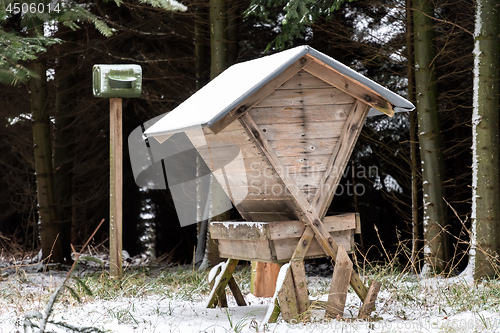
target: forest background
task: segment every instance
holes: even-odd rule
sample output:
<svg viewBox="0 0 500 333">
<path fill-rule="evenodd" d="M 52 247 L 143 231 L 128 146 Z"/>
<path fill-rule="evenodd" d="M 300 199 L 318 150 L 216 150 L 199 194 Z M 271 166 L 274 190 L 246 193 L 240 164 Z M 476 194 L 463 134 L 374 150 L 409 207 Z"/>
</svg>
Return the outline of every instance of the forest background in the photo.
<svg viewBox="0 0 500 333">
<path fill-rule="evenodd" d="M 331 212 L 357 211 L 361 214 L 362 233 L 357 240 L 359 256 L 375 261 L 397 256 L 401 266 L 456 274 L 472 264 L 479 276 L 496 274 L 498 266 L 499 231 L 498 90 L 498 46 L 483 52 L 476 51 L 484 45 L 498 44 L 498 10 L 493 1 L 449 0 L 384 0 L 332 1 L 292 0 L 240 1 L 224 0 L 154 1 L 68 1 L 61 4 L 61 12 L 14 13 L 8 10 L 12 0 L 0 4 L 0 127 L 0 242 L 5 253 L 27 254 L 40 250 L 54 262 L 70 262 L 70 244 L 83 244 L 102 219 L 109 220 L 109 101 L 92 96 L 91 72 L 94 64 L 140 63 L 143 71 L 143 93 L 140 99 L 123 99 L 124 137 L 143 122 L 173 109 L 227 66 L 297 45 L 307 44 L 349 66 L 416 104 L 416 111 L 391 118 L 376 117 L 368 119 L 330 208 Z M 197 226 L 180 227 L 169 191 L 150 191 L 138 188 L 134 181 L 125 145 L 124 150 L 124 248 L 132 255 L 147 252 L 153 257 L 172 263 L 190 263 L 197 244 Z M 108 231 L 103 227 L 91 244 L 97 248 L 108 246 Z M 480 57 L 486 55 L 497 60 L 496 67 Z M 482 78 L 487 78 L 488 90 L 478 89 Z M 491 73 L 481 75 L 480 68 L 488 63 Z M 482 186 L 488 190 L 489 195 L 477 192 Z M 229 217 L 238 218 L 234 208 Z M 488 95 L 483 103 L 481 91 Z M 479 135 L 489 133 L 485 140 Z M 493 9 L 484 10 L 489 3 Z"/>
</svg>

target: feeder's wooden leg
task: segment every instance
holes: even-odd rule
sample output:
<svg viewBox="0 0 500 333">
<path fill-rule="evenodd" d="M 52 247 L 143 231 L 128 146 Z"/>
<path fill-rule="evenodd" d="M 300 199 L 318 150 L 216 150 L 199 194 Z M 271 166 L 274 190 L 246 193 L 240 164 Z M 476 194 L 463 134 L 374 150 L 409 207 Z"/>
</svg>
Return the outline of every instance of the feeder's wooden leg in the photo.
<svg viewBox="0 0 500 333">
<path fill-rule="evenodd" d="M 228 283 L 228 284 L 233 295 L 239 307 L 240 306 L 245 306 L 247 305 L 241 292 L 233 276 L 232 275 Z"/>
<path fill-rule="evenodd" d="M 278 296 L 281 313 L 284 320 L 288 322 L 292 319 L 298 316 L 299 312 L 298 309 L 294 283 L 293 284 L 292 270 L 288 269 L 280 291 L 278 292 Z"/>
<path fill-rule="evenodd" d="M 309 305 L 310 305 L 308 291 L 306 274 L 305 273 L 304 261 L 293 260 L 290 262 L 291 266 L 294 286 L 297 303 L 298 310 L 301 315 L 303 321 L 308 321 L 310 317 L 308 313 Z"/>
<path fill-rule="evenodd" d="M 221 295 L 216 295 L 216 300 L 217 304 L 220 308 L 227 307 L 227 299 L 225 293 L 225 292 Z M 212 292 L 215 288 L 214 284 L 217 277 L 221 273 L 221 269 L 220 266 L 216 266 L 215 276 L 215 278 L 214 279 L 209 281 L 210 290 L 212 290 Z"/>
<path fill-rule="evenodd" d="M 334 318 L 343 317 L 344 309 L 348 292 L 351 272 L 352 272 L 353 265 L 344 248 L 340 245 L 338 249 L 338 253 L 335 261 L 335 265 L 327 304 L 326 315 L 328 317 Z"/>
<path fill-rule="evenodd" d="M 235 259 L 228 259 L 222 271 L 215 279 L 213 288 L 206 308 L 213 308 L 216 306 L 217 300 L 221 300 L 225 299 L 225 288 L 228 284 L 239 260 Z M 227 300 L 225 306 L 227 308 Z"/>
<path fill-rule="evenodd" d="M 284 293 L 285 293 L 284 288 L 290 289 L 287 285 L 285 288 L 286 281 L 291 272 L 290 265 L 286 264 L 282 266 L 278 275 L 278 279 L 275 292 L 272 299 L 272 308 L 269 308 L 263 320 L 262 324 L 272 323 L 276 322 L 278 317 L 281 312 L 281 308 L 286 306 L 286 300 L 281 301 L 279 293 L 281 292 L 281 298 L 285 298 Z"/>
<path fill-rule="evenodd" d="M 279 305 L 279 301 L 276 297 L 276 299 L 274 299 L 274 304 L 272 312 L 268 320 L 267 319 L 267 323 L 275 323 L 277 320 L 281 311 Z"/>
<path fill-rule="evenodd" d="M 362 306 L 359 311 L 358 318 L 358 319 L 365 320 L 369 319 L 371 312 L 375 310 L 375 303 L 378 293 L 379 292 L 381 287 L 381 283 L 377 281 L 373 281 L 370 286 L 367 294 Z"/>
<path fill-rule="evenodd" d="M 259 142 L 262 151 L 278 174 L 285 185 L 290 192 L 294 200 L 300 208 L 303 214 L 301 218 L 305 225 L 309 226 L 313 230 L 319 244 L 324 252 L 333 259 L 337 257 L 338 246 L 331 236 L 314 207 L 308 201 L 305 195 L 297 185 L 295 181 L 284 169 L 281 162 L 273 148 L 263 135 L 255 135 L 255 133 L 260 133 L 260 129 L 248 113 L 240 117 L 242 123 L 247 130 L 249 135 L 257 142 Z M 361 300 L 365 299 L 367 293 L 367 289 L 359 277 L 356 272 L 352 271 L 350 284 Z M 361 117 L 366 113 L 358 112 L 356 113 L 351 113 Z"/>
<path fill-rule="evenodd" d="M 306 227 L 293 254 L 290 262 L 296 295 L 298 310 L 302 321 L 310 321 L 310 313 L 308 312 L 310 305 L 309 297 L 308 293 L 307 280 L 305 272 L 304 261 L 305 256 L 314 237 L 314 233 L 310 227 L 306 226 Z"/>
<path fill-rule="evenodd" d="M 254 296 L 259 297 L 271 297 L 274 295 L 277 278 L 281 265 L 273 263 L 261 262 L 257 262 L 253 261 L 252 264 L 251 292 Z"/>
</svg>

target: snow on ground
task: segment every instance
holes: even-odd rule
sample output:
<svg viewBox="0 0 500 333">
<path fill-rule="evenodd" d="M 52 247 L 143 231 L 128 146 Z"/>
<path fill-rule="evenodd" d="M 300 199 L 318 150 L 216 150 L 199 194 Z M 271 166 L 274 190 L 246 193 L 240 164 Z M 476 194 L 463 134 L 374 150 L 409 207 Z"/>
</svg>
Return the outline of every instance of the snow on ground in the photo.
<svg viewBox="0 0 500 333">
<path fill-rule="evenodd" d="M 95 327 L 104 332 L 177 332 L 181 333 L 200 332 L 379 332 L 500 332 L 500 292 L 496 294 L 497 286 L 490 290 L 484 286 L 471 284 L 461 279 L 423 278 L 399 275 L 394 277 L 384 277 L 384 284 L 377 301 L 374 322 L 365 322 L 348 319 L 341 321 L 323 319 L 324 311 L 312 309 L 313 323 L 286 323 L 280 318 L 277 323 L 265 325 L 261 322 L 270 304 L 270 298 L 259 298 L 247 293 L 245 297 L 249 306 L 238 307 L 232 297 L 228 297 L 229 309 L 206 309 L 208 293 L 182 296 L 182 292 L 174 293 L 141 294 L 137 297 L 96 297 L 85 300 L 81 304 L 66 297 L 59 300 L 51 317 L 53 321 L 66 323 L 78 327 Z M 25 270 L 18 268 L 16 272 L 3 273 L 0 267 L 0 333 L 24 332 L 23 324 L 25 315 L 35 310 L 42 312 L 49 296 L 65 279 L 67 273 L 55 271 L 36 271 L 41 267 L 32 266 Z M 311 297 L 326 300 L 330 281 L 329 277 L 308 276 Z M 349 292 L 344 317 L 354 319 L 361 303 L 354 293 Z M 70 330 L 48 325 L 48 331 L 66 332 Z"/>
</svg>

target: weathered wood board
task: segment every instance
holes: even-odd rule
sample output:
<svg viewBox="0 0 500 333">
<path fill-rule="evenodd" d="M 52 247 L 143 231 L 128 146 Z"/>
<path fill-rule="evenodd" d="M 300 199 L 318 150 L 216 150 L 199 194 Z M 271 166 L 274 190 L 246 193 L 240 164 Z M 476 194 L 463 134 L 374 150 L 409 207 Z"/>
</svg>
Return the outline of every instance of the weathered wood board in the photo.
<svg viewBox="0 0 500 333">
<path fill-rule="evenodd" d="M 300 221 L 260 222 L 211 222 L 210 229 L 212 239 L 218 240 L 220 257 L 266 262 L 286 262 L 291 258 L 297 246 L 298 241 L 304 232 L 306 226 Z M 357 225 L 357 214 L 353 213 L 344 214 L 325 217 L 324 224 L 333 239 L 349 252 L 354 251 L 354 235 Z M 308 259 L 326 256 L 317 241 L 313 238 L 304 258 Z"/>
<path fill-rule="evenodd" d="M 289 175 L 289 179 L 300 189 L 310 203 L 316 207 L 320 216 L 324 215 L 343 172 L 344 160 L 347 161 L 355 141 L 350 138 L 344 143 L 344 137 L 351 134 L 352 122 L 358 127 L 363 120 L 353 115 L 362 113 L 354 97 L 302 69 L 245 111 L 246 119 L 254 124 L 252 134 L 242 120 L 236 119 L 216 134 L 207 128 L 187 132 L 189 137 L 242 217 L 249 221 L 269 221 L 299 220 L 302 212 L 289 192 L 289 186 L 285 184 L 280 176 L 280 168 Z M 276 166 L 269 161 L 255 137 L 260 137 L 267 142 L 278 158 L 280 164 Z M 268 201 L 280 202 L 281 204 L 269 207 Z"/>
<path fill-rule="evenodd" d="M 349 283 L 353 265 L 344 248 L 339 244 L 338 253 L 335 262 L 335 266 L 332 278 L 331 286 L 329 292 L 326 312 L 326 316 L 333 318 L 343 317 L 346 299 L 349 287 Z"/>
</svg>

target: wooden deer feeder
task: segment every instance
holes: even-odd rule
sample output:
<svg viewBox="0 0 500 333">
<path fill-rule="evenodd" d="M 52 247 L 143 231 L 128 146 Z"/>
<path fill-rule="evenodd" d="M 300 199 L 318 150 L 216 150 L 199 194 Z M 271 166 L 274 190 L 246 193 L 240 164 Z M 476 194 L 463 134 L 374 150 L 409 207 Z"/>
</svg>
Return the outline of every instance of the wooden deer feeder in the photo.
<svg viewBox="0 0 500 333">
<path fill-rule="evenodd" d="M 208 306 L 212 307 L 224 298 L 225 287 L 228 283 L 241 306 L 244 302 L 232 275 L 238 260 L 246 260 L 285 263 L 282 267 L 276 293 L 283 318 L 289 320 L 301 314 L 303 319 L 307 318 L 309 303 L 303 259 L 326 256 L 336 261 L 331 293 L 327 306 L 327 315 L 342 316 L 348 287 L 351 286 L 363 302 L 359 317 L 366 317 L 372 312 L 379 285 L 374 284 L 367 288 L 353 269 L 352 263 L 346 253 L 353 250 L 353 236 L 359 225 L 356 214 L 325 216 L 366 118 L 370 114 L 384 114 L 390 116 L 399 111 L 410 111 L 415 107 L 409 102 L 326 55 L 308 46 L 301 46 L 289 50 L 232 66 L 148 129 L 145 134 L 162 142 L 175 133 L 185 132 L 246 222 L 213 222 L 210 226 L 211 237 L 218 240 L 220 255 L 229 259 L 214 280 L 214 285 Z M 273 315 L 269 320 L 276 319 L 276 310 Z M 239 148 L 235 153 L 234 144 Z"/>
</svg>

